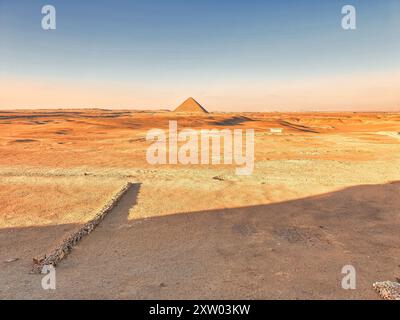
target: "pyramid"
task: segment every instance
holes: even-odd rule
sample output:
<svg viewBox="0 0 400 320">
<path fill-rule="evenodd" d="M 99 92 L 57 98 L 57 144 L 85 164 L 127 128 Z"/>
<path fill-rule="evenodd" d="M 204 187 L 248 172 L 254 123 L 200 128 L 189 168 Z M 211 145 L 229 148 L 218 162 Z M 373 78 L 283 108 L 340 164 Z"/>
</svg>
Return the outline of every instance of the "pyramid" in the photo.
<svg viewBox="0 0 400 320">
<path fill-rule="evenodd" d="M 183 113 L 208 113 L 208 111 L 199 104 L 196 100 L 191 97 L 186 100 L 179 106 L 174 110 L 174 112 Z"/>
</svg>

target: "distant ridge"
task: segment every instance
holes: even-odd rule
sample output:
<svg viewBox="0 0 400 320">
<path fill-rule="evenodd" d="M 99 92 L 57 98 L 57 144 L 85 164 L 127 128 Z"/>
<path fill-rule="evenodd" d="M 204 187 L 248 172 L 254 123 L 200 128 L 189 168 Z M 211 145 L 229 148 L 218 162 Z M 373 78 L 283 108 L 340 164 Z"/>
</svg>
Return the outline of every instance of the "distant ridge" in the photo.
<svg viewBox="0 0 400 320">
<path fill-rule="evenodd" d="M 196 101 L 196 100 L 191 97 L 186 100 L 179 106 L 174 110 L 174 112 L 183 113 L 207 113 L 209 112 Z"/>
</svg>

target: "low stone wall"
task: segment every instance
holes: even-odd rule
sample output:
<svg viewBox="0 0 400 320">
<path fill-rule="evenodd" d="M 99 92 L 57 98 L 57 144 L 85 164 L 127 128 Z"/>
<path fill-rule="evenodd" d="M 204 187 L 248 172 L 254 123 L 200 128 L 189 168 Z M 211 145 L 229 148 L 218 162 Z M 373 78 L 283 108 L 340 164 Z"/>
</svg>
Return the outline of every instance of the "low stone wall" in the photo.
<svg viewBox="0 0 400 320">
<path fill-rule="evenodd" d="M 93 219 L 88 222 L 81 228 L 76 232 L 71 235 L 66 239 L 51 253 L 41 258 L 33 259 L 32 273 L 41 273 L 44 266 L 49 265 L 55 266 L 66 256 L 70 253 L 75 245 L 86 235 L 92 232 L 97 226 L 104 218 L 118 203 L 124 194 L 128 191 L 132 184 L 128 182 L 110 199 L 96 215 Z"/>
</svg>

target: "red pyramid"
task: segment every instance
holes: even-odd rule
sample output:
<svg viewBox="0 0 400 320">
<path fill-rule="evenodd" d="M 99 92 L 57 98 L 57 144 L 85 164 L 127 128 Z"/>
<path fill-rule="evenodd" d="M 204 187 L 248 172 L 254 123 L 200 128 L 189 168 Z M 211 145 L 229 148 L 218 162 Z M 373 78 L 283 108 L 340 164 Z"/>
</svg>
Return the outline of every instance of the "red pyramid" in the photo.
<svg viewBox="0 0 400 320">
<path fill-rule="evenodd" d="M 174 110 L 174 112 L 185 113 L 208 113 L 208 111 L 203 107 L 194 99 L 191 97 L 186 100 L 179 106 Z"/>
</svg>

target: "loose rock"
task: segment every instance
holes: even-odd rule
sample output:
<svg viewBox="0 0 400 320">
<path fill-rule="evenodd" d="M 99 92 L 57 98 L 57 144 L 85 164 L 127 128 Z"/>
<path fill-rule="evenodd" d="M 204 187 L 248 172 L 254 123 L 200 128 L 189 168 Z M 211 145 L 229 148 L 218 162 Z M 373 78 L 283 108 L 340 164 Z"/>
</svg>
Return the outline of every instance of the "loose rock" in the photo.
<svg viewBox="0 0 400 320">
<path fill-rule="evenodd" d="M 400 283 L 389 281 L 384 281 L 382 282 L 377 282 L 373 284 L 374 288 L 381 297 L 386 300 L 400 300 Z"/>
</svg>

